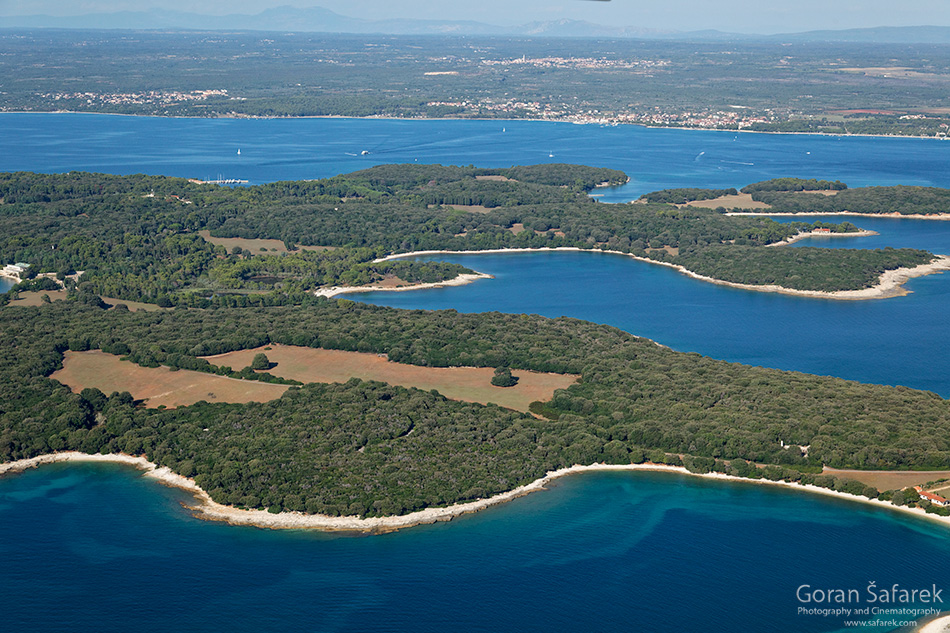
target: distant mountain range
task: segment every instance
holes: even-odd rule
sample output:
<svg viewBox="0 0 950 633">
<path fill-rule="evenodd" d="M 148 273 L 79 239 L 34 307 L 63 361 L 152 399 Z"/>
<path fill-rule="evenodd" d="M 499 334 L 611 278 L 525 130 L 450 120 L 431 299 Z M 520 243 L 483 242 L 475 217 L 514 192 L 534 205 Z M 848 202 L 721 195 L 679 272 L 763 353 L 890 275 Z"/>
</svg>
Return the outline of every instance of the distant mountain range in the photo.
<svg viewBox="0 0 950 633">
<path fill-rule="evenodd" d="M 404 19 L 379 21 L 348 17 L 320 7 L 302 8 L 285 6 L 266 10 L 254 15 L 234 14 L 220 16 L 160 10 L 133 12 L 98 13 L 66 17 L 42 15 L 18 16 L 0 16 L 0 28 L 122 29 L 141 30 L 219 30 L 411 35 L 449 35 L 470 36 L 489 35 L 543 37 L 574 37 L 721 41 L 781 41 L 786 42 L 825 41 L 885 43 L 950 43 L 950 27 L 932 26 L 906 27 L 885 27 L 839 30 L 826 30 L 776 35 L 748 35 L 710 30 L 685 32 L 626 26 L 607 26 L 576 20 L 539 21 L 510 27 L 467 21 Z"/>
</svg>

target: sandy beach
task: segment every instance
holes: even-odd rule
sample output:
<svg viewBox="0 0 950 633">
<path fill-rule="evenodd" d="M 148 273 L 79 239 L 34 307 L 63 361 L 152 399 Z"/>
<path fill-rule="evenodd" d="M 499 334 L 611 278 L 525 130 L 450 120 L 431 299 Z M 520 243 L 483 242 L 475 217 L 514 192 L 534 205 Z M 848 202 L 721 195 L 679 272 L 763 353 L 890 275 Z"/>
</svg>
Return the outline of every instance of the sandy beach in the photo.
<svg viewBox="0 0 950 633">
<path fill-rule="evenodd" d="M 350 531 L 372 533 L 384 533 L 419 525 L 451 520 L 458 516 L 479 511 L 543 489 L 546 485 L 559 478 L 578 473 L 601 471 L 640 471 L 665 472 L 717 480 L 777 486 L 859 502 L 935 521 L 950 528 L 950 518 L 927 513 L 921 509 L 895 506 L 891 503 L 814 486 L 783 481 L 755 480 L 718 473 L 695 474 L 682 467 L 647 463 L 643 464 L 612 465 L 606 464 L 576 465 L 549 472 L 545 476 L 527 484 L 485 499 L 438 508 L 431 508 L 399 516 L 361 518 L 356 516 L 334 517 L 316 514 L 312 515 L 286 511 L 276 514 L 261 510 L 243 510 L 217 503 L 191 479 L 177 474 L 165 467 L 159 467 L 143 457 L 120 454 L 88 454 L 72 451 L 44 455 L 33 458 L 0 464 L 0 475 L 20 472 L 46 464 L 64 462 L 110 462 L 132 466 L 144 471 L 144 475 L 166 485 L 182 489 L 194 495 L 195 504 L 187 506 L 198 518 L 225 522 L 229 524 L 275 529 L 313 529 L 323 531 Z"/>
<path fill-rule="evenodd" d="M 884 272 L 874 286 L 866 289 L 830 292 L 798 290 L 776 285 L 757 285 L 736 283 L 717 279 L 695 273 L 680 265 L 650 259 L 615 250 L 583 249 L 576 247 L 523 248 L 493 249 L 477 251 L 420 251 L 397 254 L 375 260 L 374 263 L 400 258 L 422 255 L 451 254 L 476 254 L 538 252 L 548 251 L 606 253 L 625 256 L 642 262 L 669 267 L 695 279 L 721 285 L 753 291 L 770 292 L 806 297 L 841 300 L 858 300 L 887 298 L 905 295 L 909 293 L 903 286 L 909 279 L 950 270 L 950 256 L 938 256 L 933 262 L 912 268 L 901 268 Z M 407 286 L 404 290 L 416 289 Z"/>
<path fill-rule="evenodd" d="M 445 287 L 466 285 L 480 279 L 490 279 L 494 276 L 481 273 L 473 274 L 461 274 L 452 279 L 439 282 L 418 284 L 399 287 L 387 287 L 375 286 L 343 287 L 336 286 L 319 289 L 315 291 L 315 295 L 329 298 L 348 293 L 354 293 L 374 291 L 382 291 L 393 292 Z M 375 262 L 386 261 L 384 260 L 375 260 Z"/>
<path fill-rule="evenodd" d="M 839 233 L 812 231 L 803 232 L 784 240 L 765 245 L 768 247 L 773 247 L 792 244 L 801 240 L 811 238 L 825 238 L 848 237 L 866 237 L 880 234 L 875 231 L 865 230 L 861 230 L 856 232 L 843 233 Z"/>
<path fill-rule="evenodd" d="M 943 616 L 940 616 L 935 619 L 930 621 L 916 629 L 916 633 L 950 633 L 950 615 Z"/>
<path fill-rule="evenodd" d="M 812 212 L 790 213 L 771 213 L 763 211 L 764 212 L 728 212 L 723 215 L 730 216 L 761 216 L 784 217 L 829 217 L 833 216 L 840 217 L 887 218 L 902 219 L 943 220 L 950 220 L 950 214 L 901 214 L 897 213 L 883 214 L 875 214 L 848 212 Z"/>
</svg>

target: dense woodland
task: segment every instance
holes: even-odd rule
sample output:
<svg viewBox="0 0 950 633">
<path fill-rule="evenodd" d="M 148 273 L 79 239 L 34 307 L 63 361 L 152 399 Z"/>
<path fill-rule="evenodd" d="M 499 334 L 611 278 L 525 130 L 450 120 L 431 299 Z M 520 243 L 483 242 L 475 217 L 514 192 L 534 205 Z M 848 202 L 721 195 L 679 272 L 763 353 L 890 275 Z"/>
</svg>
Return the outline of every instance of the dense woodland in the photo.
<svg viewBox="0 0 950 633">
<path fill-rule="evenodd" d="M 844 212 L 868 214 L 933 215 L 950 213 L 950 190 L 940 188 L 916 186 L 894 186 L 892 187 L 870 187 L 847 189 L 830 196 L 804 192 L 800 193 L 777 191 L 757 191 L 752 193 L 752 198 L 770 205 L 772 212 L 795 213 L 809 212 L 814 213 L 831 213 Z"/>
<path fill-rule="evenodd" d="M 871 286 L 882 270 L 928 262 L 931 254 L 909 249 L 886 251 L 760 248 L 822 225 L 835 231 L 856 231 L 854 224 L 779 223 L 767 218 L 729 217 L 710 209 L 680 208 L 667 204 L 606 205 L 586 195 L 596 186 L 622 184 L 628 177 L 617 170 L 557 164 L 493 169 L 431 165 L 385 165 L 328 179 L 231 188 L 155 176 L 116 176 L 82 173 L 54 174 L 0 173 L 0 261 L 31 263 L 31 274 L 54 273 L 62 279 L 82 270 L 75 292 L 171 306 L 298 304 L 304 294 L 327 285 L 364 285 L 386 279 L 419 282 L 442 281 L 470 271 L 458 265 L 435 262 L 376 262 L 385 255 L 421 250 L 480 250 L 498 248 L 571 247 L 620 251 L 673 264 L 740 283 L 789 283 L 789 287 L 808 290 L 856 289 Z M 207 229 L 213 237 L 282 239 L 288 253 L 215 246 L 197 234 Z M 906 189 L 886 188 L 877 197 L 891 195 L 898 206 Z M 299 245 L 332 247 L 316 251 L 293 250 Z M 702 195 L 696 190 L 682 190 L 680 196 Z"/>
<path fill-rule="evenodd" d="M 788 177 L 774 179 L 750 184 L 742 188 L 740 192 L 750 194 L 753 200 L 768 204 L 770 213 L 835 213 L 921 215 L 933 215 L 950 214 L 950 190 L 942 188 L 904 185 L 851 188 L 839 181 L 794 178 Z M 691 201 L 710 200 L 735 192 L 735 190 L 685 188 L 664 190 L 642 195 L 641 200 L 653 202 L 669 202 L 675 204 L 684 204 Z M 737 207 L 736 211 L 749 211 Z M 720 211 L 730 211 L 723 206 Z"/>
<path fill-rule="evenodd" d="M 240 506 L 340 514 L 385 515 L 487 496 L 533 480 L 549 470 L 578 463 L 682 463 L 695 472 L 718 470 L 744 476 L 792 479 L 873 496 L 878 492 L 860 484 L 816 474 L 822 465 L 875 469 L 945 469 L 950 462 L 950 404 L 932 393 L 738 365 L 673 351 L 616 329 L 567 318 L 547 319 L 538 316 L 394 310 L 340 300 L 313 299 L 296 307 L 183 309 L 146 313 L 103 309 L 72 300 L 34 308 L 0 307 L 0 345 L 8 352 L 0 368 L 0 460 L 8 461 L 65 449 L 138 454 L 192 478 L 218 501 Z M 138 408 L 127 393 L 103 394 L 90 388 L 78 394 L 45 377 L 61 366 L 64 350 L 102 349 L 150 365 L 199 366 L 196 356 L 257 347 L 268 342 L 388 354 L 392 361 L 434 366 L 466 365 L 581 374 L 580 383 L 558 391 L 549 403 L 532 406 L 542 419 L 497 407 L 449 401 L 436 393 L 355 380 L 342 384 L 293 386 L 281 399 L 263 404 L 202 403 L 170 411 Z M 757 470 L 745 460 L 772 465 Z"/>
</svg>

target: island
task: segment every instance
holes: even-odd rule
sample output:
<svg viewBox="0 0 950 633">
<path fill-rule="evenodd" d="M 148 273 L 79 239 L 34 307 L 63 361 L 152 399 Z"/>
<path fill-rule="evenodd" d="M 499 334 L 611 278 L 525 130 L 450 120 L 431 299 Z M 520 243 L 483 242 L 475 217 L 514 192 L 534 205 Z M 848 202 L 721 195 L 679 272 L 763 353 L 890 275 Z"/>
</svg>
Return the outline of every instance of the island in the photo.
<svg viewBox="0 0 950 633">
<path fill-rule="evenodd" d="M 546 249 L 573 249 L 618 253 L 679 270 L 703 280 L 763 291 L 796 293 L 829 298 L 893 297 L 907 278 L 947 269 L 947 258 L 916 249 L 876 249 L 771 248 L 814 234 L 862 234 L 852 223 L 780 223 L 765 217 L 730 216 L 713 209 L 663 202 L 623 205 L 603 204 L 588 195 L 594 188 L 625 183 L 627 175 L 615 170 L 560 164 L 523 166 L 500 169 L 414 164 L 384 165 L 328 179 L 238 187 L 203 184 L 176 178 L 75 173 L 47 175 L 28 173 L 1 174 L 0 259 L 30 264 L 25 281 L 15 291 L 57 290 L 52 281 L 68 284 L 86 301 L 135 301 L 166 308 L 300 304 L 308 294 L 335 295 L 348 288 L 404 288 L 420 284 L 465 283 L 481 278 L 477 272 L 456 264 L 402 260 L 413 253 Z M 902 189 L 890 193 L 900 200 Z"/>
<path fill-rule="evenodd" d="M 430 165 L 387 165 L 324 180 L 232 188 L 172 178 L 91 174 L 0 174 L 0 256 L 20 263 L 24 279 L 1 299 L 0 343 L 10 356 L 0 367 L 0 474 L 52 461 L 102 459 L 126 462 L 195 493 L 200 516 L 261 526 L 381 531 L 452 518 L 541 488 L 554 478 L 590 469 L 664 469 L 704 476 L 741 478 L 846 496 L 946 520 L 950 454 L 950 404 L 933 393 L 747 366 L 681 353 L 614 328 L 568 318 L 390 309 L 330 297 L 348 289 L 417 287 L 475 280 L 479 274 L 456 264 L 401 260 L 412 253 L 552 249 L 614 252 L 726 283 L 836 296 L 940 268 L 946 259 L 915 249 L 851 250 L 784 246 L 793 239 L 816 232 L 861 234 L 853 224 L 783 223 L 688 205 L 738 193 L 656 193 L 668 200 L 609 205 L 588 196 L 593 188 L 626 182 L 626 174 L 606 169 L 560 164 L 492 169 Z"/>
</svg>

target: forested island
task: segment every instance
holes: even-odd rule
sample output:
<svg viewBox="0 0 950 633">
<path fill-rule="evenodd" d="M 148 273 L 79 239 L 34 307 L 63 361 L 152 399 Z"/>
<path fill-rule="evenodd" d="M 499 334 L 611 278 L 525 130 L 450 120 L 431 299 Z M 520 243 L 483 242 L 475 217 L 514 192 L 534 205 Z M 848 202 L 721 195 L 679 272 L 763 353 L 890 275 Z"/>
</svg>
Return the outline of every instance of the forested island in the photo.
<svg viewBox="0 0 950 633">
<path fill-rule="evenodd" d="M 876 488 L 821 473 L 822 466 L 870 469 L 944 469 L 950 458 L 950 404 L 933 393 L 739 365 L 670 350 L 614 328 L 568 318 L 398 310 L 314 297 L 304 305 L 132 312 L 63 301 L 31 308 L 3 306 L 0 345 L 9 352 L 0 372 L 0 460 L 7 462 L 65 450 L 139 455 L 193 480 L 219 503 L 241 507 L 340 515 L 384 516 L 482 498 L 512 489 L 572 464 L 681 464 L 693 472 L 718 471 L 740 476 L 794 481 L 877 498 Z M 390 362 L 439 367 L 496 367 L 580 375 L 580 381 L 531 406 L 534 416 L 493 405 L 458 402 L 432 392 L 355 379 L 344 383 L 291 386 L 282 397 L 265 403 L 231 404 L 207 401 L 172 409 L 143 408 L 129 393 L 85 389 L 78 393 L 47 377 L 61 366 L 64 353 L 98 349 L 147 366 L 215 370 L 200 356 L 275 344 L 387 354 Z"/>
<path fill-rule="evenodd" d="M 833 181 L 785 177 L 750 184 L 739 190 L 688 188 L 663 190 L 644 194 L 640 199 L 646 202 L 665 202 L 676 204 L 703 203 L 703 206 L 715 207 L 721 212 L 750 212 L 762 214 L 789 215 L 803 214 L 816 215 L 848 214 L 859 215 L 887 215 L 944 218 L 950 217 L 950 190 L 943 188 L 905 185 L 852 188 L 839 181 Z M 743 200 L 735 198 L 741 193 L 747 195 L 749 200 L 760 204 L 754 209 L 742 205 Z"/>
<path fill-rule="evenodd" d="M 884 272 L 918 267 L 936 262 L 936 255 L 916 249 L 855 250 L 810 248 L 765 248 L 814 231 L 847 233 L 859 231 L 852 223 L 778 223 L 768 218 L 727 216 L 717 210 L 663 203 L 612 205 L 599 203 L 587 194 L 594 188 L 625 183 L 627 176 L 616 170 L 559 164 L 492 169 L 430 165 L 386 165 L 327 179 L 231 188 L 174 178 L 76 173 L 60 174 L 0 173 L 0 260 L 30 264 L 26 277 L 49 275 L 64 284 L 80 301 L 97 305 L 101 297 L 173 307 L 232 307 L 299 304 L 317 289 L 333 286 L 406 285 L 446 281 L 473 272 L 457 264 L 385 260 L 390 256 L 420 251 L 562 248 L 619 252 L 729 283 L 812 292 L 854 291 L 873 287 Z M 28 279 L 14 291 L 57 289 L 57 281 Z M 883 189 L 899 203 L 905 189 Z"/>
</svg>

